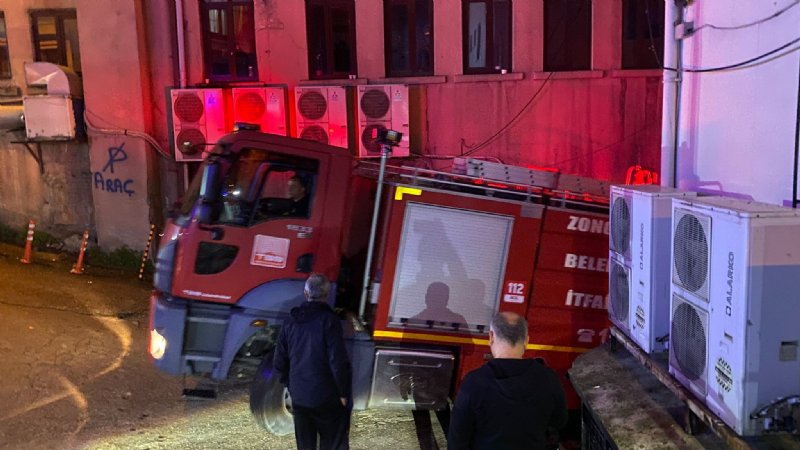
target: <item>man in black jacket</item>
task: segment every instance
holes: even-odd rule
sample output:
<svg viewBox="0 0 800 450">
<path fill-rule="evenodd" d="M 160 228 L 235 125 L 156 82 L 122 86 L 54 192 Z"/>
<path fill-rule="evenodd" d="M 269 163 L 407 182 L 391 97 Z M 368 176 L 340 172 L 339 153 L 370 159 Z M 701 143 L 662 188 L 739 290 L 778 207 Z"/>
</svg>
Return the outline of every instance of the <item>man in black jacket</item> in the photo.
<svg viewBox="0 0 800 450">
<path fill-rule="evenodd" d="M 546 448 L 548 427 L 559 429 L 566 425 L 567 417 L 565 393 L 556 373 L 538 360 L 523 358 L 528 339 L 526 320 L 517 314 L 503 311 L 495 316 L 490 326 L 489 344 L 494 359 L 483 366 L 470 372 L 463 380 L 453 408 L 448 435 L 448 450 L 468 449 L 473 450 L 513 449 L 542 450 Z"/>
<path fill-rule="evenodd" d="M 351 403 L 351 368 L 344 344 L 342 328 L 338 317 L 327 303 L 330 291 L 330 283 L 324 275 L 312 274 L 306 281 L 304 292 L 308 301 L 301 306 L 292 309 L 288 320 L 284 324 L 279 335 L 273 362 L 282 382 L 287 385 L 292 398 L 296 441 L 298 450 L 316 450 L 318 437 L 321 450 L 345 450 L 349 448 L 349 434 Z"/>
</svg>

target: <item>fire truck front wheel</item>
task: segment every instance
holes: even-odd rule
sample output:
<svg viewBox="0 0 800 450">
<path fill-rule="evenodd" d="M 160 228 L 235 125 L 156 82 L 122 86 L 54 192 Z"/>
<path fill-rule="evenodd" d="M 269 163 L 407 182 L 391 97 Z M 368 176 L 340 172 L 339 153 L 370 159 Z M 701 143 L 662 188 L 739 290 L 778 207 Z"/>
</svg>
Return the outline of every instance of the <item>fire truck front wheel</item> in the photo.
<svg viewBox="0 0 800 450">
<path fill-rule="evenodd" d="M 280 381 L 278 376 L 272 368 L 272 356 L 270 352 L 264 359 L 259 367 L 250 389 L 250 409 L 257 423 L 263 428 L 275 435 L 287 435 L 294 431 L 293 419 L 291 411 L 291 401 L 288 391 Z"/>
</svg>

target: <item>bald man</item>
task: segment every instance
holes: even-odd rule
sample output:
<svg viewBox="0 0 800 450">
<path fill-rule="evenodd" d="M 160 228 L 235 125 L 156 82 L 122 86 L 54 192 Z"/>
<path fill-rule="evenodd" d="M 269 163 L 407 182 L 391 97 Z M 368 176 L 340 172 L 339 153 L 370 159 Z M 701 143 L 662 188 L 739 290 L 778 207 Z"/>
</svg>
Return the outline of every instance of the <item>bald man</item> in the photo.
<svg viewBox="0 0 800 450">
<path fill-rule="evenodd" d="M 564 389 L 557 374 L 539 360 L 523 358 L 528 340 L 528 322 L 520 315 L 508 312 L 500 312 L 494 317 L 490 325 L 489 344 L 494 359 L 483 366 L 472 371 L 464 378 L 454 404 L 448 435 L 448 450 L 480 450 L 503 449 L 543 450 L 547 448 L 547 428 L 561 429 L 566 425 L 568 419 Z"/>
</svg>

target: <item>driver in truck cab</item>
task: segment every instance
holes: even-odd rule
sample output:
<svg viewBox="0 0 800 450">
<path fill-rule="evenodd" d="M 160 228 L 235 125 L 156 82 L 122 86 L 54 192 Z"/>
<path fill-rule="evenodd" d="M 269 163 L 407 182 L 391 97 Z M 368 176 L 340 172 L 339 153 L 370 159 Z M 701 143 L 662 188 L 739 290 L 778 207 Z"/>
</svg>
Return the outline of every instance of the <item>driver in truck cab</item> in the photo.
<svg viewBox="0 0 800 450">
<path fill-rule="evenodd" d="M 289 197 L 292 201 L 291 205 L 284 214 L 288 216 L 307 217 L 309 212 L 309 200 L 306 182 L 299 176 L 295 175 L 288 180 L 287 187 Z"/>
</svg>

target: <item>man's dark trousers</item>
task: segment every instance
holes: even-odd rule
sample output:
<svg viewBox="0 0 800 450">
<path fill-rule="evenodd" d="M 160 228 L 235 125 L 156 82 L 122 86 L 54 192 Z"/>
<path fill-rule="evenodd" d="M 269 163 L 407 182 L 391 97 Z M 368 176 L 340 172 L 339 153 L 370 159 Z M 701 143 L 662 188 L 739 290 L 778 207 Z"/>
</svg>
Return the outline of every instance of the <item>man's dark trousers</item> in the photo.
<svg viewBox="0 0 800 450">
<path fill-rule="evenodd" d="M 349 448 L 349 439 L 350 411 L 338 400 L 313 408 L 304 407 L 297 405 L 293 405 L 295 433 L 298 450 L 317 450 L 317 433 L 320 439 L 319 444 L 319 450 L 345 450 Z"/>
</svg>

